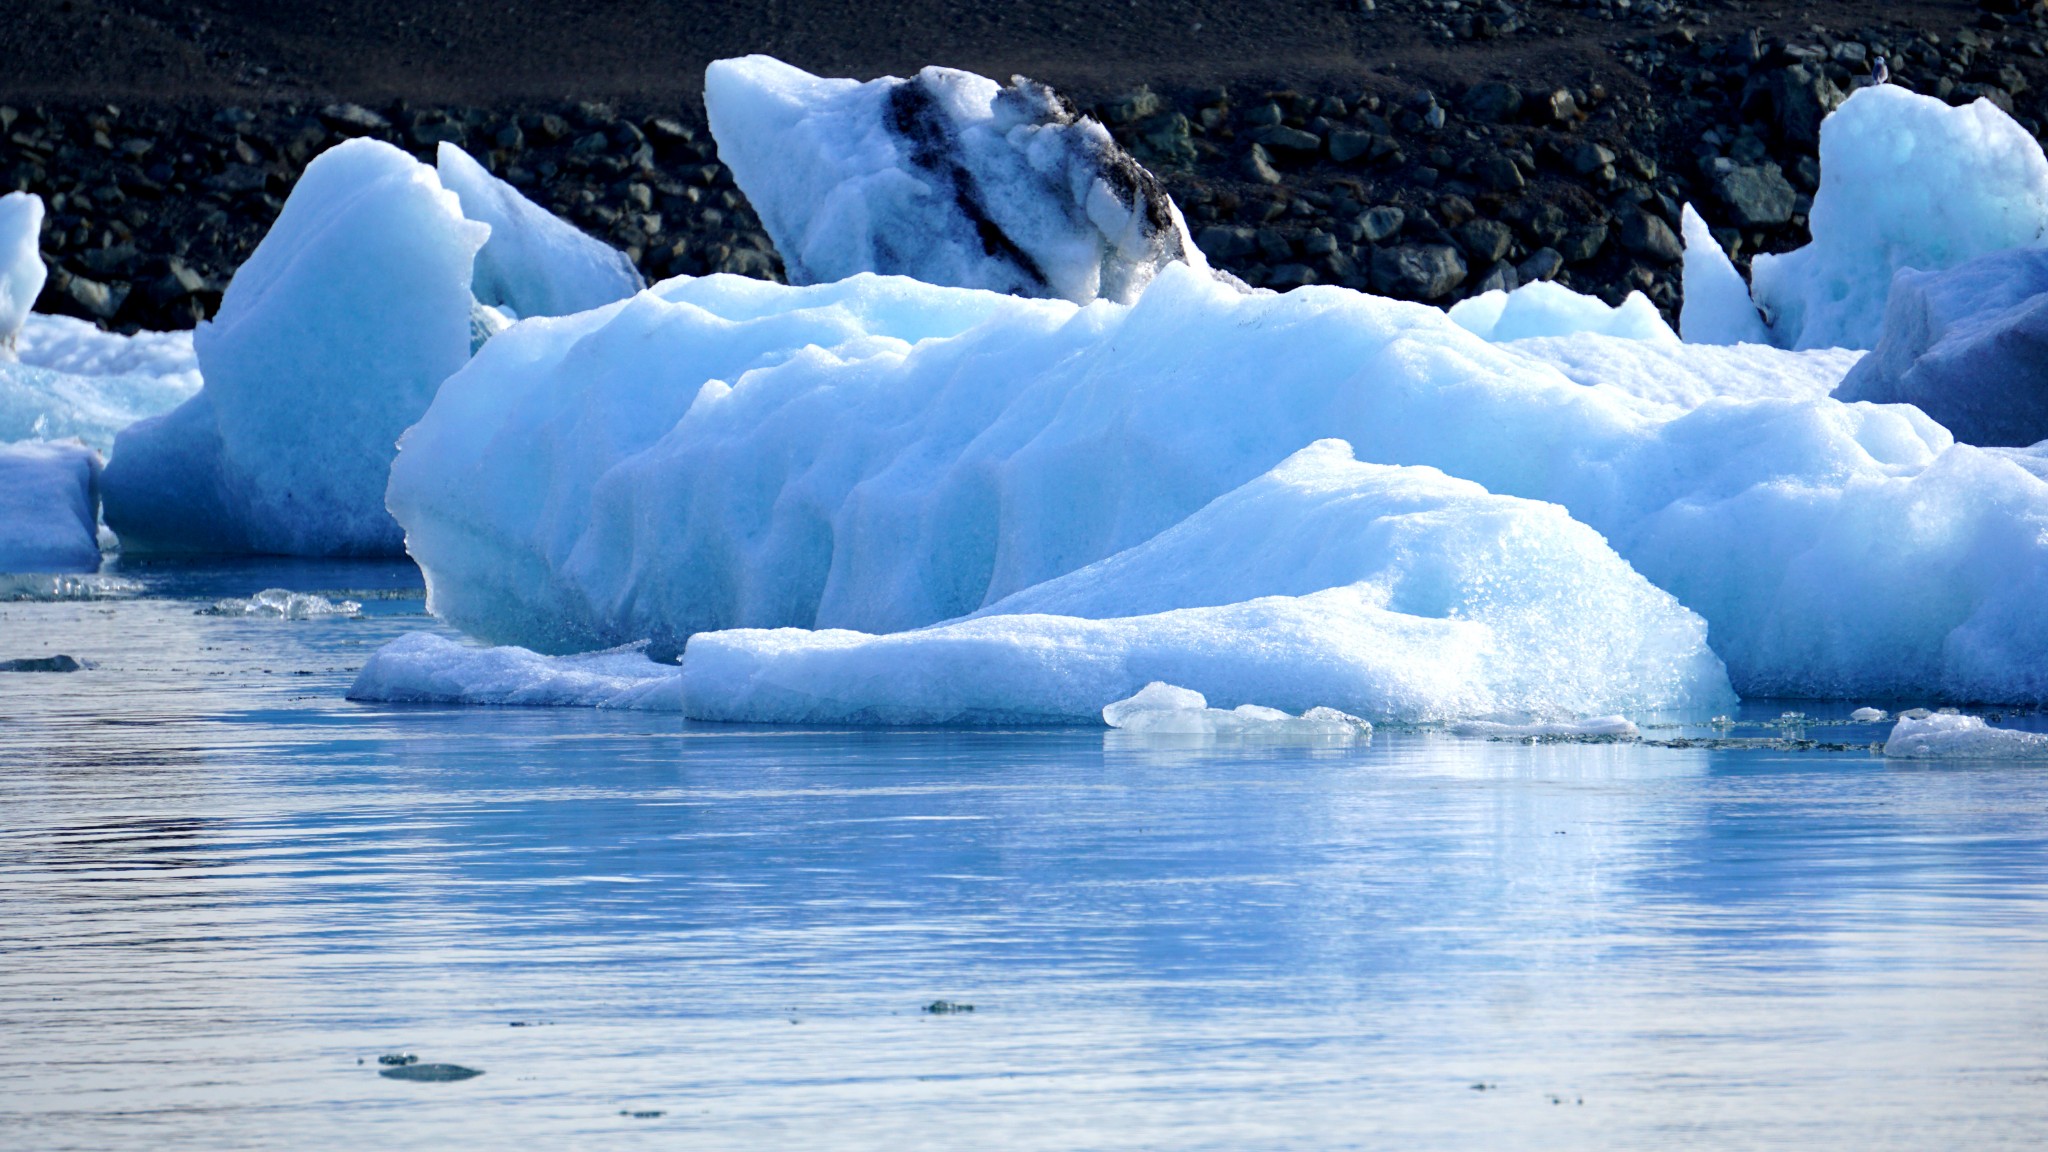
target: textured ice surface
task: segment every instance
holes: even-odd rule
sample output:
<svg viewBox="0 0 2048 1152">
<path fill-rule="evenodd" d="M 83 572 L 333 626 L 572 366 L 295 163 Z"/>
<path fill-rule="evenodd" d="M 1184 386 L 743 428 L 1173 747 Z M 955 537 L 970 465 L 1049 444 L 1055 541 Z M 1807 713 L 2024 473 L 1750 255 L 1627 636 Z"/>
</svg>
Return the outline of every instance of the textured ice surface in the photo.
<svg viewBox="0 0 2048 1152">
<path fill-rule="evenodd" d="M 489 225 L 490 237 L 475 257 L 473 292 L 481 303 L 508 310 L 517 317 L 560 316 L 595 308 L 632 295 L 646 285 L 637 269 L 625 254 L 590 236 L 536 204 L 485 169 L 459 147 L 443 141 L 438 150 L 437 169 L 441 184 L 458 195 L 464 217 Z"/>
<path fill-rule="evenodd" d="M 1851 714 L 1851 721 L 1866 723 L 1883 722 L 1887 717 L 1887 713 L 1883 710 L 1865 706 L 1854 710 Z"/>
<path fill-rule="evenodd" d="M 1582 385 L 1607 387 L 1661 405 L 1688 410 L 1717 398 L 1736 400 L 1773 399 L 1809 400 L 1827 397 L 1865 353 L 1856 350 L 1828 349 L 1794 352 L 1756 344 L 1728 347 L 1689 343 L 1683 344 L 1583 333 L 1574 335 L 1517 340 L 1502 347 L 1546 364 Z"/>
<path fill-rule="evenodd" d="M 426 409 L 436 387 L 470 356 L 471 266 L 489 230 L 462 217 L 456 196 L 442 187 L 433 169 L 378 141 L 354 140 L 336 147 L 309 164 L 274 226 L 230 284 L 216 318 L 199 329 L 194 342 L 204 378 L 203 391 L 172 412 L 141 422 L 119 435 L 106 477 L 106 517 L 128 549 L 314 555 L 376 555 L 402 552 L 402 534 L 383 506 L 383 493 L 397 436 Z"/>
<path fill-rule="evenodd" d="M 1884 746 L 1884 755 L 1892 757 L 1937 759 L 2016 760 L 2048 760 L 2048 735 L 1990 727 L 1981 717 L 1948 713 L 1938 713 L 1917 718 L 1901 717 Z"/>
<path fill-rule="evenodd" d="M 488 705 L 623 708 L 656 711 L 682 711 L 680 668 L 652 661 L 637 647 L 570 656 L 543 656 L 518 647 L 477 648 L 430 633 L 411 633 L 385 645 L 372 656 L 349 689 L 348 698 L 361 701 Z"/>
<path fill-rule="evenodd" d="M 0 445 L 0 572 L 17 573 L 61 572 L 97 569 L 100 559 L 97 532 L 101 460 L 96 452 L 78 443 L 27 442 Z"/>
<path fill-rule="evenodd" d="M 1494 290 L 1458 302 L 1448 309 L 1449 318 L 1472 333 L 1490 341 L 1510 341 L 1538 337 L 1560 337 L 1584 333 L 1671 344 L 1678 344 L 1678 335 L 1666 324 L 1654 305 L 1639 292 L 1631 292 L 1621 305 L 1613 306 L 1550 281 L 1536 281 L 1511 291 Z"/>
<path fill-rule="evenodd" d="M 1848 374 L 1834 394 L 1838 399 L 1914 403 L 1967 444 L 2025 446 L 2048 438 L 2048 250 L 2033 248 L 1992 253 L 1945 271 L 1921 272 L 1903 268 L 1894 279 L 1882 336 L 1875 350 Z"/>
<path fill-rule="evenodd" d="M 0 360 L 8 360 L 22 326 L 45 283 L 47 270 L 40 256 L 40 232 L 45 210 L 42 199 L 34 194 L 17 191 L 0 196 Z"/>
<path fill-rule="evenodd" d="M 104 454 L 110 450 L 117 432 L 135 421 L 163 413 L 189 399 L 201 386 L 188 332 L 141 333 L 131 337 L 103 332 L 86 322 L 69 318 L 31 314 L 23 327 L 18 344 L 19 362 L 0 359 L 0 441 L 75 437 Z"/>
<path fill-rule="evenodd" d="M 1081 721 L 1154 680 L 1185 686 L 1229 707 L 1248 704 L 1300 711 L 1326 705 L 1378 719 L 1415 722 L 1497 714 L 1573 716 L 1624 708 L 1716 707 L 1732 701 L 1723 668 L 1706 646 L 1703 622 L 1637 575 L 1594 533 L 1553 505 L 1501 497 L 1432 469 L 1358 464 L 1341 440 L 1312 445 L 1147 542 L 1062 577 L 1022 590 L 966 620 L 892 635 L 789 629 L 705 632 L 690 640 L 684 663 L 690 714 L 704 719 L 905 723 Z"/>
<path fill-rule="evenodd" d="M 1101 709 L 1101 718 L 1108 726 L 1130 732 L 1180 736 L 1308 737 L 1344 741 L 1369 740 L 1373 729 L 1369 721 L 1328 707 L 1312 708 L 1299 716 L 1259 705 L 1245 704 L 1228 710 L 1209 707 L 1202 693 L 1155 681 L 1132 696 L 1112 703 Z"/>
<path fill-rule="evenodd" d="M 775 243 L 792 284 L 824 283 L 862 272 L 906 275 L 932 283 L 1083 302 L 1101 297 L 1128 302 L 1169 262 L 1207 267 L 1163 185 L 1119 148 L 1101 124 L 1081 116 L 1047 87 L 1020 78 L 1007 88 L 972 73 L 930 66 L 908 80 L 888 76 L 865 83 L 816 77 L 768 56 L 715 61 L 706 71 L 705 101 L 720 153 Z"/>
<path fill-rule="evenodd" d="M 291 620 L 301 620 L 357 616 L 361 611 L 361 603 L 351 600 L 333 601 L 317 594 L 295 592 L 280 588 L 264 589 L 251 597 L 221 599 L 201 612 L 206 615 L 254 617 Z"/>
<path fill-rule="evenodd" d="M 1752 265 L 1752 295 L 1770 324 L 1775 344 L 1797 348 L 1838 346 L 1870 349 L 1877 344 L 1894 273 L 1903 267 L 1936 272 L 2000 250 L 2039 243 L 2048 231 L 2048 162 L 2034 136 L 1986 99 L 1958 108 L 1891 84 L 1858 90 L 1821 124 L 1821 181 L 1810 217 L 1812 243 L 1789 254 L 1757 256 Z"/>
<path fill-rule="evenodd" d="M 1681 222 L 1684 244 L 1682 276 L 1683 300 L 1680 317 L 1680 331 L 1687 343 L 1703 345 L 1762 345 L 1770 343 L 1770 335 L 1750 296 L 1749 288 L 1698 212 L 1688 203 L 1683 207 Z"/>
<path fill-rule="evenodd" d="M 1346 438 L 1363 461 L 1434 466 L 1499 493 L 1556 502 L 1602 535 L 1643 575 L 1703 617 L 1738 689 L 1754 695 L 1883 696 L 1922 694 L 2000 702 L 2048 700 L 2048 616 L 2033 591 L 2048 584 L 2048 487 L 2033 456 L 1960 446 L 1916 409 L 1812 399 L 1710 400 L 1688 410 L 1581 383 L 1507 345 L 1486 344 L 1432 309 L 1327 287 L 1246 296 L 1192 270 L 1168 267 L 1135 306 L 1018 300 L 874 277 L 806 290 L 722 278 L 674 282 L 593 314 L 514 327 L 449 381 L 400 451 L 389 493 L 441 614 L 479 637 L 551 651 L 587 650 L 648 638 L 667 648 L 704 629 L 787 626 L 892 632 L 958 617 L 1150 539 L 1319 438 Z"/>
</svg>

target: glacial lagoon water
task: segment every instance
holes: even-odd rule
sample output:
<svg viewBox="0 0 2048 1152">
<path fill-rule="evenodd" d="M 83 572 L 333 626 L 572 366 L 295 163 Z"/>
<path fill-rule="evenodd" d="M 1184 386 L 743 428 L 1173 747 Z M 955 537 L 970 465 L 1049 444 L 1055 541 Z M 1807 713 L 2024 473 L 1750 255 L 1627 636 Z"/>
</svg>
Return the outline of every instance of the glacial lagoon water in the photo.
<svg viewBox="0 0 2048 1152">
<path fill-rule="evenodd" d="M 373 646 L 430 622 L 410 566 L 372 563 L 130 564 L 119 598 L 0 602 L 0 660 L 67 654 L 91 665 L 78 673 L 0 673 L 0 1144 L 13 1149 L 310 1147 L 1079 1148 L 2038 1148 L 2048 1141 L 2048 767 L 1890 762 L 1863 749 L 1884 727 L 1829 726 L 1808 733 L 1852 751 L 1499 743 L 1389 730 L 1348 749 L 1133 741 L 1103 730 L 875 732 L 702 726 L 651 714 L 360 706 L 342 693 Z M 358 598 L 361 617 L 295 621 L 198 615 L 207 604 L 269 586 Z M 382 1055 L 481 1069 L 460 1083 L 382 1077 Z M 1847 707 L 1751 703 L 1739 719 L 1846 715 Z"/>
</svg>

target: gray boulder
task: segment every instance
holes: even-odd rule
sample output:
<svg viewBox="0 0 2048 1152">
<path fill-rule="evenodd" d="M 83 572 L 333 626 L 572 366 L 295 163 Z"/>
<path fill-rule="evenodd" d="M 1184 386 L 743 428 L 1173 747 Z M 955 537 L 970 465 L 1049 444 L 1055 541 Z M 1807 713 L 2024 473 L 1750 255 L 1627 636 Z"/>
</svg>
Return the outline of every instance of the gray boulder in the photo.
<svg viewBox="0 0 2048 1152">
<path fill-rule="evenodd" d="M 1715 192 L 1728 207 L 1735 222 L 1741 227 L 1775 227 L 1789 222 L 1797 202 L 1797 192 L 1775 164 L 1737 167 L 1718 176 L 1714 183 Z"/>
<path fill-rule="evenodd" d="M 1371 276 L 1372 290 L 1383 295 L 1412 300 L 1431 301 L 1443 298 L 1466 279 L 1468 270 L 1465 260 L 1454 247 L 1447 245 L 1424 244 L 1397 246 L 1377 249 L 1373 254 Z"/>
</svg>

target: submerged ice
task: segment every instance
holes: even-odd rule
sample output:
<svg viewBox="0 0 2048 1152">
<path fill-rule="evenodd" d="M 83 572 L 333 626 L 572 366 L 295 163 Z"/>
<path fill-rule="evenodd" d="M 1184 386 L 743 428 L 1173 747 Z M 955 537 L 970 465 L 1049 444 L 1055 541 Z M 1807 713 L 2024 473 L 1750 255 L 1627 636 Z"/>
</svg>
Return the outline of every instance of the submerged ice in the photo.
<svg viewBox="0 0 2048 1152">
<path fill-rule="evenodd" d="M 1101 124 L 1080 115 L 1048 87 L 1019 77 L 1007 87 L 972 73 L 930 66 L 908 80 L 888 76 L 867 83 L 817 77 L 767 56 L 714 61 L 705 74 L 705 102 L 720 154 L 763 222 L 793 284 L 819 283 L 865 272 L 908 275 L 931 283 L 1085 302 L 1099 297 L 1128 302 L 1169 262 L 1207 266 L 1164 186 L 1119 147 Z"/>
</svg>

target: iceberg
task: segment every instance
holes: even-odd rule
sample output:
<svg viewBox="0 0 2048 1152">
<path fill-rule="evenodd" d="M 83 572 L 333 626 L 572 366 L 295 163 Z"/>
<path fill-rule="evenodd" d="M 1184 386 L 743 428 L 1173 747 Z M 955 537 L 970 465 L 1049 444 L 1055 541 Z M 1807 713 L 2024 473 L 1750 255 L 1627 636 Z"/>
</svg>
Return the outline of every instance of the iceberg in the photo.
<svg viewBox="0 0 2048 1152">
<path fill-rule="evenodd" d="M 35 442 L 0 445 L 0 572 L 15 573 L 90 572 L 97 569 L 101 560 L 97 534 L 101 464 L 99 454 L 76 442 Z"/>
<path fill-rule="evenodd" d="M 115 335 L 73 318 L 30 314 L 20 332 L 17 361 L 0 360 L 0 441 L 75 438 L 103 454 L 110 452 L 116 433 L 138 420 L 161 414 L 190 399 L 201 387 L 188 332 Z"/>
<path fill-rule="evenodd" d="M 47 271 L 40 254 L 40 234 L 46 206 L 36 194 L 17 191 L 0 196 L 0 360 L 9 358 L 23 324 L 45 284 Z"/>
<path fill-rule="evenodd" d="M 793 284 L 827 283 L 862 272 L 906 275 L 935 284 L 1084 302 L 1099 298 L 1128 302 L 1168 263 L 1208 267 L 1162 183 L 1117 146 L 1108 132 L 1044 85 L 1018 77 L 1007 87 L 972 73 L 929 66 L 910 79 L 885 77 L 868 82 L 817 77 L 769 56 L 716 60 L 705 71 L 705 103 L 720 155 L 766 227 Z"/>
<path fill-rule="evenodd" d="M 513 186 L 497 178 L 455 144 L 443 142 L 439 145 L 436 168 L 442 185 L 458 195 L 463 216 L 490 226 L 490 236 L 476 256 L 472 289 L 479 302 L 518 317 L 561 316 L 596 308 L 632 295 L 646 286 L 642 276 L 627 255 L 589 236 L 526 198 Z"/>
<path fill-rule="evenodd" d="M 1901 716 L 1884 746 L 1886 757 L 1921 759 L 2008 760 L 2048 760 L 2048 734 L 1990 727 L 1981 717 L 1946 712 L 1916 717 Z"/>
<path fill-rule="evenodd" d="M 471 347 L 471 268 L 490 230 L 463 217 L 456 195 L 443 188 L 433 169 L 380 142 L 363 139 L 340 144 L 309 165 L 271 231 L 231 282 L 216 318 L 198 328 L 193 341 L 205 384 L 199 394 L 169 413 L 140 422 L 120 433 L 105 477 L 106 519 L 128 549 L 327 555 L 387 555 L 403 551 L 402 534 L 383 506 L 383 492 L 397 437 L 424 412 L 440 383 L 468 359 Z"/>
<path fill-rule="evenodd" d="M 549 657 L 516 647 L 477 648 L 433 633 L 409 633 L 381 647 L 364 666 L 346 695 L 348 699 L 366 702 L 419 703 L 544 707 L 587 707 L 681 712 L 681 669 L 650 660 L 638 646 L 580 655 Z"/>
<path fill-rule="evenodd" d="M 1504 350 L 1548 366 L 1581 385 L 1614 390 L 1648 402 L 1683 411 L 1697 408 L 1711 400 L 1813 400 L 1830 396 L 1865 353 L 1859 350 L 1825 349 L 1797 352 L 1756 344 L 1730 346 L 1631 339 L 1590 333 L 1523 339 L 1501 345 Z"/>
<path fill-rule="evenodd" d="M 1985 98 L 1959 108 L 1887 83 L 1858 90 L 1822 123 L 1820 134 L 1821 181 L 1810 216 L 1811 243 L 1786 255 L 1758 255 L 1752 263 L 1751 294 L 1780 346 L 1802 349 L 1835 346 L 1869 349 L 1877 345 L 1895 273 L 1906 267 L 1928 272 L 1945 270 L 1996 251 L 2039 244 L 2048 236 L 2048 160 L 2033 135 Z"/>
<path fill-rule="evenodd" d="M 1833 395 L 1842 400 L 1915 404 L 1967 444 L 2025 446 L 2048 438 L 2048 249 L 2028 248 L 1993 253 L 1944 271 L 1900 270 L 1894 278 L 1877 348 L 1848 374 Z"/>
<path fill-rule="evenodd" d="M 1680 341 L 1653 304 L 1639 292 L 1631 292 L 1618 307 L 1549 281 L 1536 281 L 1510 291 L 1495 289 L 1456 303 L 1448 309 L 1449 319 L 1484 339 L 1497 342 L 1588 333 L 1627 339 L 1676 344 Z"/>
<path fill-rule="evenodd" d="M 1712 399 L 1688 409 L 1581 383 L 1510 345 L 1485 343 L 1434 309 L 1328 287 L 1247 296 L 1190 267 L 1167 266 L 1134 306 L 1016 299 L 872 276 L 809 289 L 715 277 L 673 281 L 603 310 L 508 330 L 447 382 L 400 449 L 388 495 L 442 618 L 485 640 L 565 653 L 646 639 L 672 653 L 698 632 L 751 627 L 894 633 L 956 619 L 1151 539 L 1320 438 L 1342 438 L 1373 463 L 1432 466 L 1498 494 L 1561 504 L 1647 579 L 1704 619 L 1737 690 L 1754 695 L 2048 701 L 2048 617 L 2031 591 L 2048 584 L 2048 461 L 1960 445 L 1915 408 L 1810 398 Z"/>
<path fill-rule="evenodd" d="M 1594 532 L 1554 505 L 1501 497 L 1430 468 L 1360 464 L 1344 441 L 1319 441 L 1139 546 L 1009 596 L 964 620 L 886 635 L 794 628 L 700 632 L 690 640 L 683 660 L 687 713 L 697 719 L 789 722 L 948 723 L 1079 723 L 1157 680 L 1230 704 L 1305 710 L 1328 705 L 1378 720 L 1421 722 L 1494 715 L 1575 716 L 1618 709 L 1712 708 L 1733 702 L 1723 667 L 1707 646 L 1705 623 L 1637 575 Z"/>
<path fill-rule="evenodd" d="M 1742 277 L 1694 207 L 1689 202 L 1682 209 L 1681 224 L 1684 246 L 1680 327 L 1685 342 L 1700 345 L 1767 345 L 1771 337 Z"/>
</svg>

